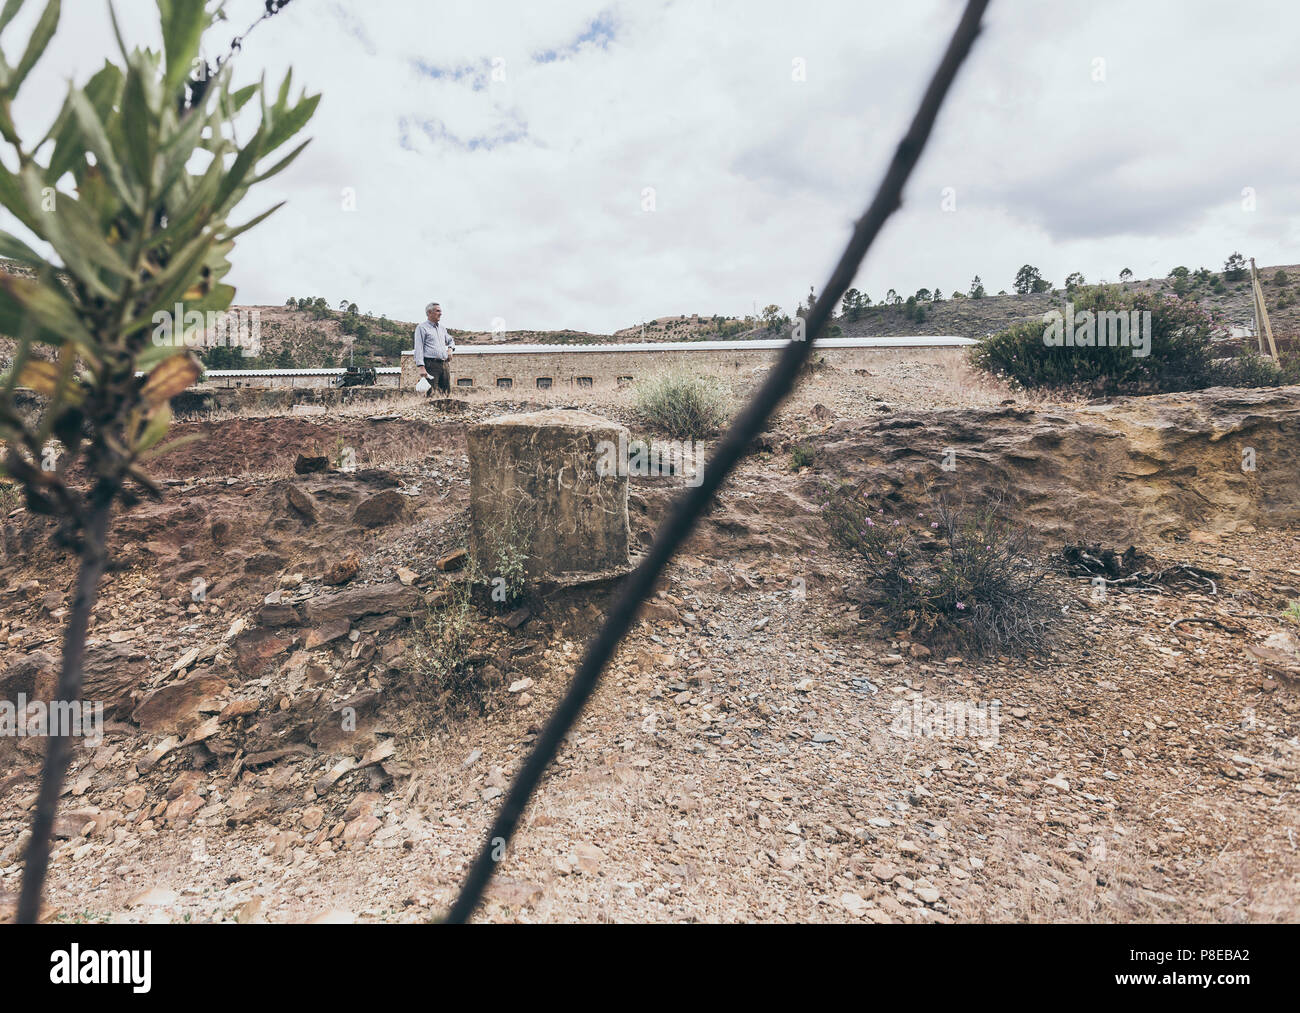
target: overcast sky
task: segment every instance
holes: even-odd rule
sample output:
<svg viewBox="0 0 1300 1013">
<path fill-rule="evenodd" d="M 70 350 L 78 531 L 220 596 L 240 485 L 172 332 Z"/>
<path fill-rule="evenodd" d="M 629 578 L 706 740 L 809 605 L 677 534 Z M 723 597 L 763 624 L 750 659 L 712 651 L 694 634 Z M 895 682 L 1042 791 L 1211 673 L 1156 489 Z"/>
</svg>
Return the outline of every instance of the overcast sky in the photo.
<svg viewBox="0 0 1300 1013">
<path fill-rule="evenodd" d="M 497 316 L 508 329 L 572 328 L 599 332 L 674 313 L 743 315 L 772 301 L 787 309 L 826 277 L 884 169 L 961 9 L 953 0 L 746 0 L 471 2 L 297 0 L 253 34 L 238 61 L 240 83 L 293 66 L 296 81 L 323 93 L 310 144 L 293 168 L 248 197 L 241 220 L 283 198 L 289 205 L 238 242 L 232 276 L 239 304 L 281 303 L 292 294 L 354 299 L 364 311 L 417 320 L 426 301 L 438 299 L 450 326 L 486 330 Z M 990 292 L 1011 288 L 1016 268 L 1029 261 L 1058 286 L 1071 270 L 1114 281 L 1122 268 L 1160 277 L 1176 264 L 1217 269 L 1234 249 L 1265 264 L 1300 262 L 1300 79 L 1293 49 L 1300 36 L 1300 3 L 1204 0 L 993 0 L 984 32 L 951 95 L 903 203 L 859 274 L 858 285 L 877 301 L 892 287 L 905 295 L 921 287 L 965 290 L 978 273 Z M 71 78 L 82 84 L 114 49 L 102 0 L 64 0 L 63 27 L 15 110 L 20 132 L 45 131 Z M 229 0 L 230 23 L 215 28 L 206 55 L 216 56 L 261 11 L 261 0 Z M 131 41 L 157 38 L 153 2 L 119 0 L 120 16 Z M 3 38 L 11 63 L 42 1 L 33 0 Z"/>
</svg>

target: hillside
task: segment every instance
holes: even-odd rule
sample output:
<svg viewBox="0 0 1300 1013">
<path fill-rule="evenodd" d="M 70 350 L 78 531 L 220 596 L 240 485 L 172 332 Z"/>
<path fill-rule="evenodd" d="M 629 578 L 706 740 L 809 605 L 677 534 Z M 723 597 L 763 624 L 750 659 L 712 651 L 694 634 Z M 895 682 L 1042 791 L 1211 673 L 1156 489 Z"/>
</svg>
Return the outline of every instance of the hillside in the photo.
<svg viewBox="0 0 1300 1013">
<path fill-rule="evenodd" d="M 909 315 L 907 304 L 867 306 L 854 320 L 843 313 L 835 319 L 843 336 L 897 336 L 939 334 L 979 338 L 1059 307 L 1069 294 L 1060 288 L 1045 293 L 989 295 L 979 298 L 952 298 L 919 304 L 924 313 Z M 296 366 L 345 365 L 354 340 L 357 361 L 396 364 L 401 350 L 409 346 L 415 322 L 359 315 L 359 320 L 382 336 L 377 340 L 358 339 L 343 332 L 348 314 L 333 310 L 313 312 L 281 307 L 256 306 L 262 315 L 262 333 L 266 359 L 278 355 L 287 347 Z M 585 344 L 616 341 L 649 342 L 752 339 L 779 336 L 782 327 L 771 329 L 754 319 L 694 314 L 660 317 L 606 334 L 569 330 L 514 330 L 493 335 L 490 331 L 450 329 L 459 342 L 506 344 L 550 343 Z M 1127 282 L 1124 291 L 1152 291 L 1196 299 L 1209 308 L 1227 327 L 1252 325 L 1253 313 L 1249 279 L 1226 283 L 1218 273 L 1190 273 L 1183 282 L 1170 277 Z M 1290 339 L 1300 334 L 1300 265 L 1260 267 L 1260 274 L 1276 337 Z M 1276 280 L 1280 271 L 1286 276 L 1285 284 Z"/>
<path fill-rule="evenodd" d="M 1004 329 L 1023 320 L 1040 318 L 1043 313 L 1060 307 L 1069 295 L 1060 288 L 1048 292 L 1032 294 L 987 295 L 981 299 L 961 298 L 923 304 L 926 318 L 919 322 L 907 317 L 905 305 L 891 306 L 876 305 L 863 311 L 857 320 L 839 320 L 845 336 L 874 335 L 944 334 L 978 338 Z M 1151 291 L 1195 299 L 1207 307 L 1229 327 L 1254 325 L 1250 281 L 1224 282 L 1220 273 L 1189 274 L 1183 283 L 1170 277 L 1129 282 L 1120 286 L 1125 291 Z M 1300 335 L 1300 265 L 1283 265 L 1258 268 L 1275 337 Z M 1277 280 L 1279 271 L 1287 277 L 1284 284 Z"/>
<path fill-rule="evenodd" d="M 397 365 L 402 351 L 410 347 L 416 322 L 330 308 L 321 297 L 291 301 L 294 305 L 237 307 L 260 313 L 262 352 L 257 358 L 209 356 L 209 365 L 239 368 L 268 367 L 335 367 L 350 364 Z M 843 336 L 897 336 L 939 334 L 979 338 L 1059 307 L 1069 294 L 1060 288 L 1044 293 L 989 295 L 977 299 L 945 297 L 941 302 L 921 301 L 912 309 L 906 303 L 873 305 L 835 319 Z M 783 314 L 774 327 L 754 319 L 692 314 L 660 317 L 606 334 L 572 330 L 515 330 L 499 333 L 451 328 L 452 335 L 461 343 L 527 344 L 589 344 L 615 341 L 646 342 L 743 339 L 775 337 L 782 333 L 789 314 Z M 1252 325 L 1253 315 L 1249 280 L 1224 281 L 1221 274 L 1202 269 L 1181 279 L 1168 278 L 1131 281 L 1121 286 L 1127 291 L 1152 291 L 1196 299 L 1210 309 L 1227 327 Z M 1285 346 L 1300 335 L 1300 264 L 1259 268 L 1275 334 Z M 0 336 L 0 369 L 12 362 L 13 340 Z M 29 274 L 14 262 L 0 260 L 0 272 Z"/>
</svg>

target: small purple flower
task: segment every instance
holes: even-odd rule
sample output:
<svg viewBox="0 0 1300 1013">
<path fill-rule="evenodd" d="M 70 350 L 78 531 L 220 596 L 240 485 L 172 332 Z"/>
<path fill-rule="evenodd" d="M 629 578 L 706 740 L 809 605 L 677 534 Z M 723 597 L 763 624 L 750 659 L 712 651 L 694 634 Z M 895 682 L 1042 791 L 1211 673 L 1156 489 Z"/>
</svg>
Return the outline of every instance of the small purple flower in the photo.
<svg viewBox="0 0 1300 1013">
<path fill-rule="evenodd" d="M 931 522 L 931 525 L 930 525 L 932 529 L 937 529 L 940 525 L 936 522 Z"/>
<path fill-rule="evenodd" d="M 886 550 L 886 553 L 887 557 L 893 558 L 895 554 L 891 551 Z"/>
<path fill-rule="evenodd" d="M 965 604 L 961 602 L 956 602 L 956 608 L 960 610 L 964 610 L 966 608 Z"/>
<path fill-rule="evenodd" d="M 866 520 L 866 524 L 870 527 L 874 527 L 875 523 L 869 516 Z"/>
</svg>

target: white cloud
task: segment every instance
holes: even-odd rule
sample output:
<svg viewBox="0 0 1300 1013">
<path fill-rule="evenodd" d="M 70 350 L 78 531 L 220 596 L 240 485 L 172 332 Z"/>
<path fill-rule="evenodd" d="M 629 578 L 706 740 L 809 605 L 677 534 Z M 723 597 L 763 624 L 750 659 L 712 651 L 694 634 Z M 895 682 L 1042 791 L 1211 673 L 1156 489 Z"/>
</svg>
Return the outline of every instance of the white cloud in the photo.
<svg viewBox="0 0 1300 1013">
<path fill-rule="evenodd" d="M 484 328 L 498 315 L 511 327 L 608 330 L 676 311 L 741 314 L 773 300 L 787 306 L 824 279 L 892 152 L 960 9 L 952 0 L 881 3 L 760 0 L 507 4 L 297 0 L 252 35 L 239 60 L 246 78 L 265 66 L 270 81 L 292 64 L 296 81 L 324 94 L 309 147 L 293 168 L 250 198 L 249 215 L 282 198 L 289 205 L 240 241 L 233 278 L 240 303 L 281 302 L 289 295 L 347 296 L 367 310 L 414 320 L 427 299 L 439 298 L 453 327 Z M 1113 279 L 1124 265 L 1143 275 L 1181 263 L 1217 268 L 1234 248 L 1267 263 L 1294 261 L 1300 193 L 1293 136 L 1300 89 L 1286 46 L 1300 24 L 1294 5 L 1273 6 L 1266 16 L 1212 2 L 1101 0 L 1084 6 L 995 3 L 899 213 L 885 231 L 857 282 L 874 297 L 938 284 L 950 292 L 980 273 L 991 292 L 1005 287 L 1026 260 L 1059 283 L 1070 270 Z M 43 129 L 60 103 L 67 76 L 82 82 L 112 50 L 104 8 L 97 0 L 71 0 L 59 37 L 16 112 L 22 130 Z M 261 10 L 258 0 L 231 0 L 231 22 L 212 36 L 221 48 Z M 131 40 L 154 33 L 148 2 L 118 3 Z M 939 210 L 945 185 L 957 192 L 957 212 Z M 1240 209 L 1245 185 L 1258 192 L 1256 212 Z M 356 189 L 357 211 L 341 210 L 344 187 Z M 640 210 L 644 187 L 655 189 L 655 212 Z M 806 60 L 807 80 L 791 80 L 794 58 Z M 496 58 L 504 62 L 505 82 L 490 79 Z M 1092 80 L 1096 58 L 1105 59 L 1105 81 Z"/>
</svg>

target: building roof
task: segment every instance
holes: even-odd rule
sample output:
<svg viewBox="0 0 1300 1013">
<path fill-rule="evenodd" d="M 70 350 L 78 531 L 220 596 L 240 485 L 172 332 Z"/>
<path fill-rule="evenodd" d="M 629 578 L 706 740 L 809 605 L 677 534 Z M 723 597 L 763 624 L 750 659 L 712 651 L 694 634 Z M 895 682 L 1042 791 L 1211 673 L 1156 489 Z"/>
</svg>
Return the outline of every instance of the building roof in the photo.
<svg viewBox="0 0 1300 1013">
<path fill-rule="evenodd" d="M 340 368 L 308 368 L 306 369 L 275 369 L 231 370 L 227 369 L 205 370 L 204 375 L 209 377 L 281 376 L 285 377 L 306 376 L 342 376 L 347 370 Z M 381 375 L 401 374 L 400 367 L 375 367 L 375 373 Z"/>
<path fill-rule="evenodd" d="M 761 339 L 726 341 L 648 342 L 582 345 L 572 344 L 542 344 L 458 345 L 455 350 L 456 355 L 554 353 L 617 353 L 653 351 L 728 351 L 778 349 L 788 343 L 785 339 Z M 903 348 L 958 347 L 975 344 L 974 339 L 955 336 L 892 336 L 888 337 L 857 337 L 825 338 L 818 341 L 816 346 L 824 348 Z M 402 351 L 403 356 L 414 355 L 412 350 Z"/>
</svg>

